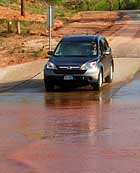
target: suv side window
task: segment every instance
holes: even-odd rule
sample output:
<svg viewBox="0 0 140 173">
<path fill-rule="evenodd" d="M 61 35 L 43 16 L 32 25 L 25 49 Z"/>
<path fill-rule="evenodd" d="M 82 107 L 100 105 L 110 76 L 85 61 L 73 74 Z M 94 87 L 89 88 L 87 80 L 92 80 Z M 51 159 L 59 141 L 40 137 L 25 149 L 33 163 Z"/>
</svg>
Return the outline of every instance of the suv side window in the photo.
<svg viewBox="0 0 140 173">
<path fill-rule="evenodd" d="M 109 45 L 106 39 L 104 37 L 102 40 L 103 47 L 103 51 L 107 51 L 109 49 Z"/>
<path fill-rule="evenodd" d="M 99 44 L 99 53 L 102 57 L 104 49 L 103 46 L 104 48 L 102 41 L 100 39 Z"/>
</svg>

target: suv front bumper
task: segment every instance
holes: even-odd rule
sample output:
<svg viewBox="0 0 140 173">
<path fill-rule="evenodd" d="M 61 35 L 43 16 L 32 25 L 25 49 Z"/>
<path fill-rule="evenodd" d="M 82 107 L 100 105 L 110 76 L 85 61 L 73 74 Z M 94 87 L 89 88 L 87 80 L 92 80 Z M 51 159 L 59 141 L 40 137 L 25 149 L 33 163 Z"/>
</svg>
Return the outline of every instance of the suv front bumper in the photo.
<svg viewBox="0 0 140 173">
<path fill-rule="evenodd" d="M 44 80 L 50 82 L 51 82 L 57 85 L 57 84 L 60 85 L 64 83 L 71 83 L 92 84 L 96 83 L 98 80 L 99 69 L 97 72 L 91 73 L 90 74 L 87 70 L 84 74 L 58 74 L 54 73 L 54 71 L 53 70 L 45 69 L 44 72 Z"/>
</svg>

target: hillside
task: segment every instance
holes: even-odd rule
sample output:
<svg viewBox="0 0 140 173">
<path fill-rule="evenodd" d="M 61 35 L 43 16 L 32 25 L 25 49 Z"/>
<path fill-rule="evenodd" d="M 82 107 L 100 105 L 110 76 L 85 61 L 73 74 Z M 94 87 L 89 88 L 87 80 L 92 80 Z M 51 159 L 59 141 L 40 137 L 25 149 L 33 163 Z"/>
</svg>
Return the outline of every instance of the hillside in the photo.
<svg viewBox="0 0 140 173">
<path fill-rule="evenodd" d="M 0 28 L 0 67 L 4 67 L 8 65 L 12 65 L 22 63 L 39 59 L 46 58 L 48 49 L 48 37 L 47 24 L 46 20 L 48 15 L 31 13 L 26 11 L 26 17 L 20 17 L 20 11 L 16 9 L 9 7 L 0 6 L 0 15 L 1 13 L 0 20 L 1 23 Z M 74 15 L 72 10 L 67 16 L 66 14 L 62 16 L 57 13 L 54 24 L 53 31 L 53 48 L 57 43 L 64 35 L 69 34 L 76 34 L 76 33 L 80 34 L 93 33 L 91 34 L 97 33 L 101 33 L 106 30 L 108 30 L 119 17 L 119 13 L 115 12 L 82 12 L 74 13 Z M 21 33 L 19 36 L 16 32 L 16 24 L 17 20 L 21 20 Z M 7 32 L 7 22 L 12 20 L 12 32 L 10 33 Z M 88 24 L 92 25 L 94 27 L 88 27 Z"/>
</svg>

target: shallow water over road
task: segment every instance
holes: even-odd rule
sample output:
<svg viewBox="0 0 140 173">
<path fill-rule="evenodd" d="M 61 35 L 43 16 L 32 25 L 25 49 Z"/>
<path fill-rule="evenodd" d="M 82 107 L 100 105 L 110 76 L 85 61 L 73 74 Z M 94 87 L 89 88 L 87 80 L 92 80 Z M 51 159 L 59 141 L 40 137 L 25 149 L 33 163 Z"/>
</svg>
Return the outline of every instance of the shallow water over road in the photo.
<svg viewBox="0 0 140 173">
<path fill-rule="evenodd" d="M 36 87 L 31 91 L 39 91 L 37 92 L 27 92 L 28 90 L 21 92 L 21 90 L 15 94 L 15 91 L 1 94 L 0 105 L 0 166 L 0 170 L 4 173 L 14 173 L 18 172 L 29 173 L 40 173 L 44 172 L 53 173 L 78 173 L 89 173 L 93 172 L 100 173 L 120 173 L 125 172 L 129 173 L 136 172 L 136 173 L 140 172 L 140 142 L 139 138 L 140 132 L 140 128 L 139 124 L 140 120 L 140 112 L 139 101 L 140 101 L 139 92 L 140 84 L 139 73 L 134 80 L 120 88 L 116 93 L 112 93 L 113 88 L 104 87 L 101 92 L 96 92 L 92 91 L 88 88 L 69 91 L 62 91 L 51 93 L 45 93 L 43 87 L 41 88 Z M 109 98 L 111 92 L 113 96 Z"/>
</svg>

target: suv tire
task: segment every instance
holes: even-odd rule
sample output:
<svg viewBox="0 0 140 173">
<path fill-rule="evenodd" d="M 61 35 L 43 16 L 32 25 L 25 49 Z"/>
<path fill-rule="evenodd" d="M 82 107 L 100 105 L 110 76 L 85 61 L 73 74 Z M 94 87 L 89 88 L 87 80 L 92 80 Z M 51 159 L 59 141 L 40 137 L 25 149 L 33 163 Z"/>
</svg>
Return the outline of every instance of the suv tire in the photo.
<svg viewBox="0 0 140 173">
<path fill-rule="evenodd" d="M 100 71 L 98 77 L 98 79 L 97 83 L 94 84 L 94 88 L 97 92 L 98 91 L 101 89 L 103 82 L 103 73 L 104 72 Z"/>
<path fill-rule="evenodd" d="M 48 91 L 49 92 L 54 90 L 54 84 L 47 80 L 44 80 L 45 87 L 46 91 Z"/>
<path fill-rule="evenodd" d="M 110 66 L 109 74 L 105 79 L 106 84 L 107 83 L 111 83 L 113 79 L 113 65 Z"/>
</svg>

